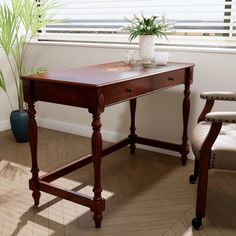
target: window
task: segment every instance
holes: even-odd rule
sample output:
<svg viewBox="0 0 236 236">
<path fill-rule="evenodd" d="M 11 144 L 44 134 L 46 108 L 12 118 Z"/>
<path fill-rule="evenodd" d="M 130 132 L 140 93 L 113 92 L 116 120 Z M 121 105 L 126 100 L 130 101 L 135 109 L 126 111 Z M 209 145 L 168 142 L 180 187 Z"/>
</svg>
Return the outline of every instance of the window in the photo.
<svg viewBox="0 0 236 236">
<path fill-rule="evenodd" d="M 228 42 L 231 46 L 235 44 L 236 34 L 235 28 L 236 8 L 236 0 L 146 0 L 59 0 L 63 6 L 56 12 L 55 19 L 62 21 L 55 25 L 49 25 L 43 30 L 38 40 L 76 41 L 89 42 L 89 41 L 112 42 L 127 42 L 128 36 L 119 31 L 125 23 L 124 16 L 132 18 L 134 14 L 139 15 L 142 11 L 145 16 L 158 15 L 166 15 L 167 20 L 175 23 L 175 32 L 169 37 L 169 43 L 179 43 L 184 42 L 186 45 L 186 39 L 200 42 L 204 42 L 203 45 L 210 41 L 218 45 L 218 41 Z M 164 39 L 161 43 L 167 43 Z"/>
</svg>

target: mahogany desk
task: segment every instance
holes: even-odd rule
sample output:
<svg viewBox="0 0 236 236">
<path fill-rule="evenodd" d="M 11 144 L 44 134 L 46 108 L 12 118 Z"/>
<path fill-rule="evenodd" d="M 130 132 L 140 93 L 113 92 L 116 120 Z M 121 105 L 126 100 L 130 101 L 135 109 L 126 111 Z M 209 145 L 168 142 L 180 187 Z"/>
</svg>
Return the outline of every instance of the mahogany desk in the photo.
<svg viewBox="0 0 236 236">
<path fill-rule="evenodd" d="M 125 146 L 130 145 L 131 154 L 134 154 L 136 143 L 172 150 L 180 153 L 182 165 L 185 165 L 189 150 L 187 132 L 190 107 L 190 87 L 193 77 L 193 64 L 171 63 L 165 66 L 148 67 L 127 65 L 122 62 L 111 63 L 68 70 L 57 71 L 22 77 L 24 90 L 24 99 L 28 104 L 29 126 L 29 133 L 32 162 L 32 177 L 29 181 L 29 186 L 31 190 L 35 205 L 39 205 L 40 194 L 40 190 L 85 206 L 90 208 L 94 213 L 94 219 L 96 227 L 100 227 L 102 219 L 102 212 L 105 208 L 105 201 L 100 194 L 102 193 L 100 174 L 101 170 L 101 158 Z M 34 107 L 35 101 L 42 101 L 67 105 L 86 108 L 92 115 L 92 125 L 93 132 L 91 141 L 92 149 L 92 154 L 84 157 L 76 161 L 51 172 L 40 177 L 38 174 L 39 170 L 37 160 L 37 126 L 35 118 L 36 111 Z M 183 134 L 181 144 L 170 143 L 141 137 L 137 136 L 135 132 L 135 120 L 136 98 L 140 96 L 171 87 L 175 86 L 180 84 L 184 84 L 183 117 Z M 102 138 L 100 130 L 102 125 L 100 119 L 101 114 L 107 106 L 122 102 L 130 100 L 131 123 L 130 130 L 130 135 L 125 139 L 105 149 L 102 149 Z M 94 186 L 93 190 L 94 194 L 93 198 L 54 185 L 49 182 L 51 182 L 93 161 L 94 171 Z"/>
</svg>

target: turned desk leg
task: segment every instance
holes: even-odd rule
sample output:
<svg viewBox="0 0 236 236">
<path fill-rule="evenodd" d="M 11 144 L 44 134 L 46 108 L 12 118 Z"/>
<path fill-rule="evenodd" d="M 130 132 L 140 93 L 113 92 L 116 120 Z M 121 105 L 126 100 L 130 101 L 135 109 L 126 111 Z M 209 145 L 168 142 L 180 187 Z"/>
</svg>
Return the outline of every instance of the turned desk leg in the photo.
<svg viewBox="0 0 236 236">
<path fill-rule="evenodd" d="M 188 136 L 188 125 L 190 109 L 190 82 L 192 79 L 192 70 L 188 70 L 187 73 L 187 77 L 185 83 L 184 95 L 183 108 L 183 134 L 182 138 L 181 151 L 180 150 L 181 156 L 181 161 L 182 165 L 185 165 L 187 160 L 187 154 L 189 153 Z"/>
<path fill-rule="evenodd" d="M 100 228 L 101 226 L 101 222 L 103 217 L 102 212 L 105 208 L 105 201 L 102 197 L 101 194 L 102 190 L 101 185 L 101 168 L 102 148 L 102 138 L 100 130 L 101 126 L 100 118 L 100 114 L 96 113 L 97 114 L 93 114 L 92 129 L 93 127 L 92 144 L 92 154 L 93 158 L 94 174 L 94 186 L 93 190 L 94 194 L 94 201 L 96 202 L 96 206 L 90 210 L 94 211 L 94 216 L 93 216 L 95 223 L 96 228 Z"/>
<path fill-rule="evenodd" d="M 130 135 L 129 134 L 130 142 L 130 148 L 131 154 L 134 154 L 135 152 L 136 147 L 135 142 L 136 144 L 136 139 L 137 135 L 135 133 L 136 128 L 135 125 L 135 117 L 136 107 L 137 99 L 135 98 L 130 100 L 130 110 L 131 118 Z"/>
<path fill-rule="evenodd" d="M 38 185 L 38 174 L 39 170 L 37 160 L 37 135 L 38 137 L 37 130 L 37 124 L 35 118 L 36 111 L 35 110 L 34 106 L 34 102 L 30 102 L 28 105 L 29 125 L 29 139 L 31 152 L 32 162 L 32 166 L 31 170 L 32 174 L 32 178 L 29 181 L 29 186 L 32 191 L 33 191 L 32 195 L 34 200 L 34 204 L 37 205 L 39 205 L 39 201 L 41 193 L 40 193 Z"/>
</svg>

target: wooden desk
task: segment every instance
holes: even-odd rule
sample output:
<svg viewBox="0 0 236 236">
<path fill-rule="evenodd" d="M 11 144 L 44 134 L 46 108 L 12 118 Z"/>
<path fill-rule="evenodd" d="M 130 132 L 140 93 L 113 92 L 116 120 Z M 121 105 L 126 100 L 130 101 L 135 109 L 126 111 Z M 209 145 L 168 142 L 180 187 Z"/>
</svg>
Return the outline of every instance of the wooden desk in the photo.
<svg viewBox="0 0 236 236">
<path fill-rule="evenodd" d="M 182 165 L 185 165 L 189 150 L 187 132 L 190 107 L 190 85 L 192 82 L 193 68 L 194 64 L 171 63 L 165 66 L 148 68 L 141 65 L 133 67 L 122 62 L 112 63 L 92 66 L 75 69 L 58 71 L 28 76 L 22 77 L 23 81 L 25 100 L 28 104 L 30 145 L 32 160 L 32 177 L 29 181 L 29 186 L 31 190 L 35 205 L 39 205 L 40 194 L 40 190 L 88 207 L 94 212 L 94 219 L 96 227 L 100 227 L 102 219 L 102 212 L 105 208 L 105 201 L 100 194 L 102 193 L 100 174 L 101 170 L 101 158 L 125 146 L 130 145 L 131 154 L 135 154 L 135 144 L 138 143 L 180 152 Z M 37 126 L 35 118 L 36 111 L 34 107 L 35 101 L 42 101 L 67 105 L 86 108 L 92 115 L 92 125 L 93 132 L 91 141 L 92 149 L 92 154 L 60 168 L 40 177 L 38 175 L 39 170 L 37 160 Z M 183 134 L 181 144 L 177 144 L 154 140 L 137 136 L 135 132 L 135 120 L 136 98 L 150 93 L 178 85 L 184 83 L 183 118 Z M 117 143 L 106 149 L 102 149 L 101 123 L 100 116 L 105 107 L 128 100 L 130 100 L 131 123 L 130 130 L 130 135 L 125 139 Z M 93 161 L 94 171 L 94 186 L 93 190 L 94 194 L 93 198 L 56 186 L 50 183 L 51 182 Z"/>
</svg>

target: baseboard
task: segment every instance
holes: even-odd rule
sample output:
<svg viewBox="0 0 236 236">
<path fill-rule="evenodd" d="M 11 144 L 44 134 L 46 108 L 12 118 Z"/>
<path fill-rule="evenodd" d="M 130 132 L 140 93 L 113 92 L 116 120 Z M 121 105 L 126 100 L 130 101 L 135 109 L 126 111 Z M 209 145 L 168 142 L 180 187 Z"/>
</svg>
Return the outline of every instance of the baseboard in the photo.
<svg viewBox="0 0 236 236">
<path fill-rule="evenodd" d="M 0 121 L 0 132 L 3 131 L 10 129 L 10 121 L 8 120 L 3 120 L 5 121 Z"/>
<path fill-rule="evenodd" d="M 37 122 L 39 127 L 50 129 L 67 133 L 69 133 L 86 137 L 91 137 L 92 133 L 92 131 L 91 127 L 77 124 L 60 121 L 56 120 L 38 117 L 37 118 Z M 114 143 L 119 141 L 120 140 L 125 138 L 129 134 L 119 133 L 102 129 L 102 134 L 103 140 L 109 142 Z M 179 154 L 175 152 L 170 151 L 152 147 L 144 145 L 141 145 L 137 144 L 137 147 L 146 150 L 162 153 L 170 155 L 179 156 Z M 10 123 L 9 119 L 4 121 L 0 121 L 0 132 L 3 131 L 10 129 Z M 194 160 L 194 156 L 191 151 L 188 157 L 193 160 Z"/>
<path fill-rule="evenodd" d="M 50 129 L 67 133 L 69 133 L 86 137 L 91 137 L 92 133 L 92 131 L 91 127 L 72 123 L 65 122 L 61 121 L 38 117 L 37 120 L 38 126 L 44 128 Z M 102 129 L 102 136 L 104 141 L 106 141 L 114 143 L 126 137 L 129 134 L 119 133 Z M 138 143 L 137 147 L 146 150 L 162 153 L 170 155 L 179 156 L 179 154 L 175 152 L 170 151 L 152 147 L 144 145 L 139 145 Z M 194 159 L 194 157 L 190 152 L 189 159 Z"/>
<path fill-rule="evenodd" d="M 69 133 L 86 137 L 91 137 L 92 135 L 92 129 L 91 127 L 77 124 L 71 123 L 55 120 L 44 118 L 38 117 L 37 120 L 38 126 L 44 128 L 50 129 L 67 133 Z M 119 141 L 119 140 L 124 138 L 128 136 L 126 134 L 116 133 L 112 131 L 104 130 L 102 130 L 102 136 L 104 141 L 112 142 L 113 143 Z"/>
</svg>

